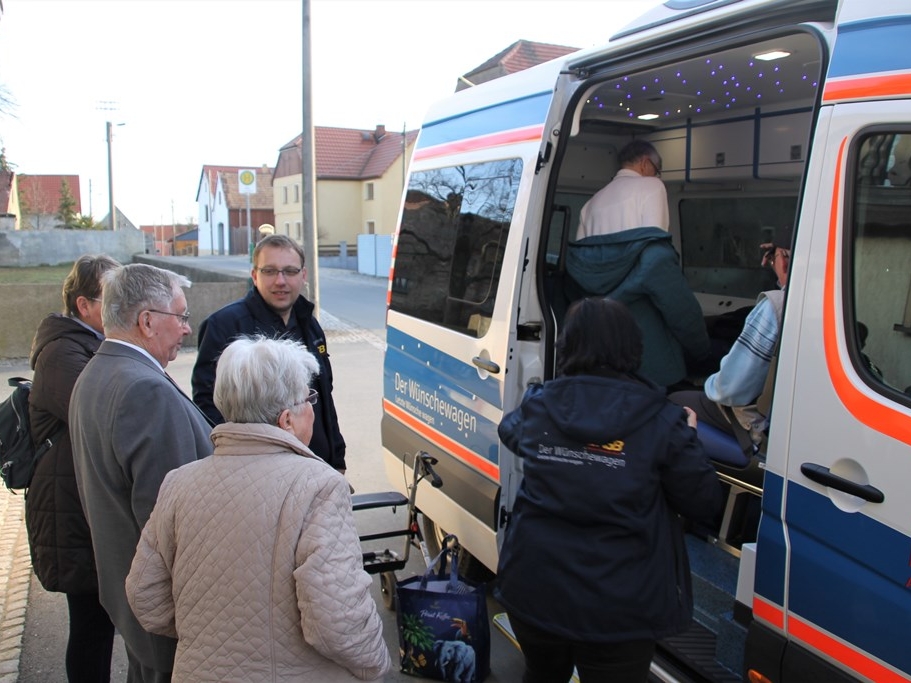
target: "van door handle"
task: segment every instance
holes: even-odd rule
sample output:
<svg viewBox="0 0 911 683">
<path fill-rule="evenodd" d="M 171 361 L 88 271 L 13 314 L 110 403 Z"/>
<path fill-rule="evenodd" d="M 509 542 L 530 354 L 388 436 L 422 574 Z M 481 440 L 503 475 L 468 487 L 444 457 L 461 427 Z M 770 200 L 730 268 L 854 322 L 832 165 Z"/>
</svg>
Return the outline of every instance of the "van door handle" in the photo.
<svg viewBox="0 0 911 683">
<path fill-rule="evenodd" d="M 473 364 L 482 369 L 492 374 L 498 374 L 500 371 L 500 366 L 496 363 L 487 359 L 485 359 L 479 356 L 472 357 Z"/>
<path fill-rule="evenodd" d="M 884 495 L 882 491 L 870 485 L 859 484 L 832 473 L 827 467 L 813 463 L 803 463 L 800 468 L 802 473 L 809 479 L 820 484 L 852 495 L 873 503 L 884 503 Z"/>
</svg>

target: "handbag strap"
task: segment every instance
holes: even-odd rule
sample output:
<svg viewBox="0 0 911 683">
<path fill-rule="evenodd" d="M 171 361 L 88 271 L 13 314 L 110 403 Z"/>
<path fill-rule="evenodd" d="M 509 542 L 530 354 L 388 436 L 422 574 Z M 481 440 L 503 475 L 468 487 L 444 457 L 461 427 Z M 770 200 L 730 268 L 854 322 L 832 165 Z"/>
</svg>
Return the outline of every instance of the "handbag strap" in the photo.
<svg viewBox="0 0 911 683">
<path fill-rule="evenodd" d="M 442 542 L 443 548 L 430 562 L 426 570 L 422 576 L 420 584 L 420 589 L 426 589 L 428 583 L 434 574 L 434 569 L 439 563 L 439 567 L 436 574 L 438 579 L 443 579 L 445 575 L 446 560 L 449 559 L 450 568 L 447 592 L 458 592 L 459 581 L 458 564 L 458 557 L 459 551 L 458 540 L 455 535 L 450 534 L 445 537 Z"/>
</svg>

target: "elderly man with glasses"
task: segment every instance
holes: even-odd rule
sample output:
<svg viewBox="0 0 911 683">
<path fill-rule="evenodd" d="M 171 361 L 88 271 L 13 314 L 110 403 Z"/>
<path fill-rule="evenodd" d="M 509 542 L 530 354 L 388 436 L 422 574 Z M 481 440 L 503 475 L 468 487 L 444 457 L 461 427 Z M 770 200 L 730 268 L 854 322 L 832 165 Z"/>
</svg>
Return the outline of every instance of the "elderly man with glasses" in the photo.
<svg viewBox="0 0 911 683">
<path fill-rule="evenodd" d="M 660 179 L 662 160 L 655 147 L 647 141 L 636 139 L 624 146 L 620 151 L 618 157 L 620 168 L 610 183 L 596 193 L 582 208 L 576 237 L 577 241 L 587 237 L 609 234 L 640 227 L 657 227 L 667 232 L 669 225 L 668 202 L 666 188 Z"/>
<path fill-rule="evenodd" d="M 319 373 L 313 377 L 313 388 L 318 392 L 319 400 L 314 406 L 314 426 L 310 449 L 334 468 L 342 472 L 346 469 L 345 457 L 346 445 L 339 428 L 337 414 L 332 395 L 333 379 L 325 334 L 313 313 L 315 306 L 301 294 L 306 277 L 305 259 L 302 247 L 286 235 L 269 235 L 259 242 L 253 252 L 252 287 L 245 297 L 218 310 L 200 324 L 198 336 L 198 354 L 192 375 L 193 400 L 214 423 L 220 424 L 225 421 L 213 400 L 217 360 L 230 342 L 240 337 L 259 335 L 302 342 L 319 361 Z"/>
<path fill-rule="evenodd" d="M 672 386 L 687 377 L 688 367 L 699 368 L 709 359 L 711 347 L 701 308 L 685 279 L 669 231 L 669 213 L 666 189 L 660 178 L 661 158 L 654 146 L 647 141 L 635 139 L 619 151 L 620 169 L 612 181 L 593 196 L 582 208 L 576 238 L 568 244 L 562 306 L 585 296 L 606 296 L 624 303 L 633 315 L 642 332 L 644 348 L 640 374 L 660 386 Z"/>
<path fill-rule="evenodd" d="M 146 264 L 133 264 L 109 270 L 103 276 L 101 316 L 106 337 L 77 379 L 70 399 L 68 416 L 77 489 L 90 531 L 98 577 L 100 602 L 123 638 L 128 660 L 127 680 L 131 683 L 170 681 L 177 641 L 148 633 L 140 626 L 127 602 L 124 585 L 141 531 L 155 505 L 162 480 L 168 472 L 212 453 L 211 427 L 205 416 L 165 373 L 166 366 L 175 359 L 185 337 L 192 333 L 183 288 L 191 285 L 185 277 Z"/>
</svg>

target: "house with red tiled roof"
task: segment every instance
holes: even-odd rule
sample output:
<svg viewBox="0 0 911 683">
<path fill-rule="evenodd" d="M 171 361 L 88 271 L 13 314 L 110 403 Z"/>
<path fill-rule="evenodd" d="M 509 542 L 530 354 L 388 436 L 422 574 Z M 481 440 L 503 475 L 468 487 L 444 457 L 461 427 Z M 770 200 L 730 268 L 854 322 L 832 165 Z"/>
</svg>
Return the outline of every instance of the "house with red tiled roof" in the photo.
<svg viewBox="0 0 911 683">
<path fill-rule="evenodd" d="M 203 166 L 198 186 L 196 200 L 198 207 L 198 247 L 200 255 L 215 254 L 246 254 L 258 237 L 257 228 L 264 223 L 274 224 L 272 176 L 274 169 L 265 164 L 260 167 L 250 166 L 223 166 L 207 165 Z M 241 174 L 245 171 L 252 171 L 250 182 L 241 183 Z M 247 194 L 246 189 L 253 190 Z"/>
<path fill-rule="evenodd" d="M 146 241 L 150 242 L 150 249 L 149 253 L 159 255 L 169 256 L 176 255 L 174 251 L 174 238 L 187 232 L 195 230 L 196 226 L 183 224 L 176 224 L 162 225 L 142 225 L 138 228 L 148 236 Z"/>
<path fill-rule="evenodd" d="M 499 53 L 460 77 L 457 82 L 456 92 L 507 75 L 521 71 L 579 50 L 580 48 L 521 40 L 520 39 Z"/>
<path fill-rule="evenodd" d="M 73 210 L 75 214 L 82 214 L 79 175 L 32 175 L 18 174 L 18 197 L 20 213 L 19 229 L 46 230 L 63 227 L 62 222 L 57 218 L 65 185 L 74 202 Z"/>
<path fill-rule="evenodd" d="M 359 234 L 392 234 L 395 230 L 407 167 L 418 131 L 389 132 L 380 124 L 373 130 L 314 126 L 314 147 L 316 171 L 315 205 L 319 246 L 334 246 L 344 241 L 354 248 Z M 303 239 L 301 188 L 302 178 L 301 135 L 281 148 L 274 175 L 273 188 L 276 234 L 285 234 L 299 241 Z"/>
</svg>

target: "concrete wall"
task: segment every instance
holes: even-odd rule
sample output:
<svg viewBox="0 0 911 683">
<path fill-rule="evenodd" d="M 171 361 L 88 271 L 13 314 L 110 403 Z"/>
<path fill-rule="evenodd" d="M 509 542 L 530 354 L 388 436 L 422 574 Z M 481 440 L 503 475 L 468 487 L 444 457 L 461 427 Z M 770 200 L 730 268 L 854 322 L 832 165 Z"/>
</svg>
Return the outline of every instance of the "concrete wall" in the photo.
<svg viewBox="0 0 911 683">
<path fill-rule="evenodd" d="M 194 285 L 198 282 L 215 283 L 221 282 L 228 283 L 245 283 L 243 293 L 234 298 L 240 298 L 252 284 L 252 279 L 246 276 L 242 277 L 232 273 L 212 270 L 196 267 L 197 259 L 187 259 L 186 263 L 177 263 L 173 260 L 161 259 L 153 255 L 137 254 L 132 259 L 132 263 L 144 263 L 169 270 L 188 277 Z"/>
<path fill-rule="evenodd" d="M 138 230 L 109 231 L 99 230 L 70 230 L 55 229 L 38 231 L 0 231 L 0 267 L 23 267 L 72 263 L 83 254 L 106 254 L 123 263 L 131 262 L 133 254 L 145 252 L 145 236 Z"/>
<path fill-rule="evenodd" d="M 34 333 L 42 319 L 51 313 L 62 311 L 62 284 L 56 285 L 0 285 L 0 319 L 4 320 L 0 328 L 0 358 L 26 358 L 29 354 Z M 194 285 L 186 291 L 193 333 L 184 340 L 184 346 L 195 347 L 199 323 L 209 315 L 223 306 L 242 297 L 248 289 L 246 281 L 237 279 L 214 282 L 195 281 L 189 276 Z"/>
</svg>

